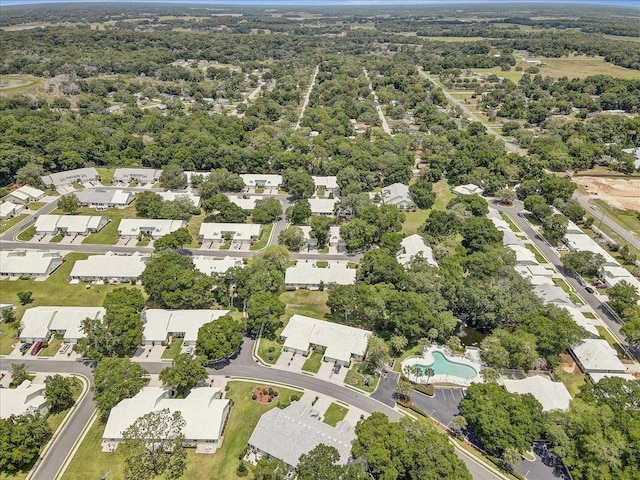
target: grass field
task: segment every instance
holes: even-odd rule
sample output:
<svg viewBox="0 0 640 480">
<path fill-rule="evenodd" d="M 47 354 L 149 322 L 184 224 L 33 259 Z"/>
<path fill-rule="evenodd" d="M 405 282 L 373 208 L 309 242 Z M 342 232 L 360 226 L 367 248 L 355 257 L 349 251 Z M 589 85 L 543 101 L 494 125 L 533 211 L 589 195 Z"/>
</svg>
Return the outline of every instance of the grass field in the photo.
<svg viewBox="0 0 640 480">
<path fill-rule="evenodd" d="M 32 202 L 28 204 L 27 203 L 26 208 L 32 211 L 36 211 L 38 210 L 47 204 L 48 203 L 42 202 Z"/>
<path fill-rule="evenodd" d="M 100 177 L 100 182 L 101 184 L 106 186 L 108 185 L 112 185 L 113 177 L 115 172 L 115 168 L 97 167 L 96 170 L 97 170 Z"/>
<path fill-rule="evenodd" d="M 638 217 L 638 212 L 627 210 L 622 210 L 612 207 L 604 201 L 597 199 L 589 201 L 596 205 L 602 211 L 606 212 L 607 216 L 613 220 L 628 231 L 640 236 L 640 220 Z"/>
<path fill-rule="evenodd" d="M 302 367 L 302 370 L 308 372 L 313 373 L 317 373 L 322 365 L 323 353 L 315 351 L 313 351 L 307 358 Z"/>
<path fill-rule="evenodd" d="M 261 338 L 259 344 L 257 354 L 263 361 L 264 363 L 271 364 L 275 364 L 280 356 L 282 352 L 282 345 L 278 344 L 275 340 Z"/>
<path fill-rule="evenodd" d="M 23 241 L 28 241 L 32 239 L 35 235 L 36 231 L 36 229 L 34 225 L 32 225 L 27 228 L 17 235 L 18 240 Z"/>
<path fill-rule="evenodd" d="M 349 410 L 345 407 L 334 402 L 328 408 L 324 415 L 323 422 L 331 426 L 335 427 L 337 423 L 343 420 L 346 416 Z"/>
<path fill-rule="evenodd" d="M 123 209 L 115 208 L 109 209 L 103 212 L 97 212 L 93 209 L 89 208 L 81 208 L 77 211 L 79 215 L 99 215 L 108 217 L 110 221 L 103 229 L 98 232 L 91 234 L 81 242 L 84 244 L 98 244 L 113 245 L 117 243 L 119 239 L 117 231 L 119 226 L 120 220 L 124 218 L 136 218 L 136 212 L 135 207 L 129 206 Z M 58 213 L 57 209 L 54 213 Z"/>
<path fill-rule="evenodd" d="M 0 233 L 4 233 L 4 232 L 18 223 L 22 220 L 28 216 L 25 214 L 20 214 L 8 220 L 0 222 Z"/>
<path fill-rule="evenodd" d="M 556 368 L 554 373 L 557 379 L 563 383 L 569 392 L 574 398 L 579 392 L 581 387 L 586 383 L 584 374 L 577 374 L 565 372 L 562 368 L 562 365 Z"/>
<path fill-rule="evenodd" d="M 540 263 L 548 263 L 547 259 L 543 256 L 541 252 L 535 247 L 535 245 L 528 243 L 525 244 L 525 245 L 527 249 L 531 251 L 535 256 L 536 260 Z"/>
<path fill-rule="evenodd" d="M 273 223 L 264 225 L 261 233 L 260 239 L 258 241 L 251 245 L 250 250 L 258 250 L 262 249 L 266 247 L 272 232 L 273 227 Z"/>
<path fill-rule="evenodd" d="M 371 393 L 376 390 L 379 379 L 379 375 L 373 376 L 373 384 L 369 386 L 364 386 L 364 376 L 358 372 L 359 364 L 354 362 L 352 366 L 348 372 L 345 378 L 345 384 L 352 386 L 364 391 Z"/>
<path fill-rule="evenodd" d="M 433 190 L 436 194 L 436 198 L 433 207 L 427 210 L 418 210 L 414 212 L 405 212 L 405 221 L 403 224 L 402 233 L 409 235 L 417 233 L 418 229 L 425 221 L 431 210 L 444 210 L 451 199 L 452 199 L 456 196 L 451 191 L 451 189 L 446 180 L 441 180 L 433 184 Z"/>
<path fill-rule="evenodd" d="M 192 238 L 192 243 L 186 246 L 188 248 L 199 248 L 200 246 L 198 240 L 200 228 L 204 220 L 207 215 L 203 211 L 200 215 L 192 216 L 188 223 L 187 228 Z"/>
<path fill-rule="evenodd" d="M 222 446 L 212 455 L 195 453 L 192 449 L 188 450 L 186 470 L 181 478 L 185 480 L 237 480 L 236 471 L 240 457 L 246 448 L 247 442 L 261 415 L 272 408 L 289 402 L 291 395 L 299 393 L 293 390 L 278 387 L 279 393 L 278 399 L 267 405 L 258 404 L 251 399 L 251 391 L 259 384 L 231 381 L 226 396 L 234 401 L 225 429 Z M 123 462 L 117 451 L 114 453 L 102 452 L 100 445 L 104 426 L 97 421 L 91 428 L 62 478 L 68 480 L 98 479 L 108 472 L 108 480 L 121 480 L 123 476 Z"/>
<path fill-rule="evenodd" d="M 590 57 L 579 55 L 570 55 L 572 56 L 557 58 L 535 57 L 544 64 L 539 71 L 542 75 L 555 77 L 557 78 L 565 76 L 570 79 L 575 78 L 584 78 L 588 76 L 599 75 L 608 75 L 614 77 L 625 79 L 640 79 L 640 71 L 617 66 L 611 63 L 605 62 L 603 57 L 598 56 Z"/>
<path fill-rule="evenodd" d="M 174 338 L 170 346 L 164 350 L 162 355 L 162 359 L 175 359 L 179 355 L 183 341 L 179 339 Z"/>
<path fill-rule="evenodd" d="M 0 75 L 0 97 L 11 95 L 20 95 L 40 93 L 44 84 L 44 80 L 45 79 L 29 75 Z"/>
<path fill-rule="evenodd" d="M 287 321 L 293 314 L 298 314 L 324 319 L 329 312 L 329 309 L 326 304 L 328 297 L 328 292 L 321 291 L 295 290 L 297 291 L 285 292 L 279 298 L 286 306 L 285 317 Z"/>
</svg>

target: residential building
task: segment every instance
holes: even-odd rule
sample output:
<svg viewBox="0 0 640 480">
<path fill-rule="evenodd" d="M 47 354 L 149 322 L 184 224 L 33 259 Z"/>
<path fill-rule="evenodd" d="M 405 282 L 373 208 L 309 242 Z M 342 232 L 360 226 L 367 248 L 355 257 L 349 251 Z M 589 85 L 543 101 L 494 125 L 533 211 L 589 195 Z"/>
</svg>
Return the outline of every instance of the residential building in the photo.
<svg viewBox="0 0 640 480">
<path fill-rule="evenodd" d="M 599 276 L 608 288 L 610 288 L 616 285 L 621 281 L 625 281 L 634 287 L 640 294 L 640 281 L 625 268 L 618 265 L 603 265 L 598 272 Z"/>
<path fill-rule="evenodd" d="M 313 215 L 326 216 L 333 216 L 336 204 L 339 200 L 336 198 L 330 198 L 310 197 L 308 201 Z"/>
<path fill-rule="evenodd" d="M 44 415 L 48 412 L 49 408 L 45 395 L 45 384 L 35 384 L 28 380 L 24 380 L 19 386 L 14 389 L 8 388 L 0 388 L 0 419 L 6 419 L 13 415 L 19 416 L 28 413 L 33 413 L 37 412 Z"/>
<path fill-rule="evenodd" d="M 240 176 L 244 182 L 247 188 L 253 189 L 257 188 L 261 188 L 278 189 L 282 186 L 282 175 L 274 174 L 240 174 Z"/>
<path fill-rule="evenodd" d="M 183 338 L 183 345 L 195 345 L 199 329 L 205 324 L 214 321 L 221 317 L 229 314 L 229 310 L 177 310 L 150 309 L 143 311 L 141 316 L 143 321 L 143 332 L 142 345 L 160 345 L 164 342 L 168 341 L 170 337 Z"/>
<path fill-rule="evenodd" d="M 86 318 L 102 320 L 106 309 L 99 307 L 72 307 L 50 306 L 41 306 L 39 307 L 33 307 L 26 310 L 21 321 L 21 329 L 19 337 L 22 342 L 32 343 L 39 341 L 47 341 L 54 334 L 61 334 L 66 343 L 75 343 L 81 338 L 85 337 L 82 327 L 82 323 Z"/>
<path fill-rule="evenodd" d="M 545 304 L 553 303 L 559 306 L 569 305 L 573 306 L 570 296 L 560 287 L 554 284 L 543 283 L 539 285 L 535 285 L 533 290 L 536 295 L 542 299 Z"/>
<path fill-rule="evenodd" d="M 201 205 L 201 196 L 196 195 L 189 191 L 175 192 L 169 191 L 164 192 L 155 192 L 161 196 L 163 201 L 172 201 L 178 198 L 185 198 L 189 200 L 195 208 L 199 208 Z"/>
<path fill-rule="evenodd" d="M 412 260 L 417 257 L 423 259 L 428 265 L 436 267 L 439 266 L 433 254 L 432 248 L 428 245 L 426 243 L 423 237 L 417 234 L 415 234 L 404 238 L 401 242 L 401 248 L 396 257 L 399 263 L 407 268 Z"/>
<path fill-rule="evenodd" d="M 574 306 L 560 303 L 557 306 L 566 310 L 570 315 L 572 319 L 576 324 L 584 329 L 594 337 L 599 337 L 600 334 L 595 326 L 591 320 L 586 318 L 582 312 Z"/>
<path fill-rule="evenodd" d="M 242 258 L 226 256 L 224 258 L 214 257 L 197 256 L 192 258 L 196 269 L 197 270 L 209 276 L 216 273 L 224 273 L 230 269 L 236 267 L 243 267 L 244 265 Z"/>
<path fill-rule="evenodd" d="M 94 208 L 98 207 L 107 208 L 122 208 L 127 206 L 133 201 L 135 197 L 133 193 L 121 190 L 105 189 L 83 189 L 73 193 L 78 199 L 79 205 Z"/>
<path fill-rule="evenodd" d="M 200 228 L 199 237 L 204 241 L 215 241 L 220 242 L 228 239 L 241 244 L 249 244 L 259 239 L 262 232 L 262 225 L 258 224 L 224 223 L 203 223 Z"/>
<path fill-rule="evenodd" d="M 154 240 L 166 235 L 186 226 L 187 222 L 183 220 L 155 219 L 122 219 L 118 227 L 118 235 L 123 238 L 128 238 L 132 239 L 137 238 L 141 235 L 149 235 Z"/>
<path fill-rule="evenodd" d="M 114 283 L 129 282 L 133 280 L 137 280 L 142 274 L 146 266 L 146 262 L 149 256 L 137 252 L 132 255 L 120 254 L 112 252 L 102 255 L 93 255 L 84 260 L 77 260 L 74 265 L 70 275 L 73 282 L 100 282 L 105 281 L 109 283 Z"/>
<path fill-rule="evenodd" d="M 522 244 L 512 244 L 506 246 L 510 249 L 516 254 L 516 263 L 519 265 L 539 265 L 539 264 L 534 253 Z"/>
<path fill-rule="evenodd" d="M 96 169 L 92 167 L 87 167 L 61 172 L 52 173 L 41 177 L 44 184 L 48 187 L 57 188 L 75 183 L 98 182 L 100 178 Z"/>
<path fill-rule="evenodd" d="M 301 261 L 294 266 L 287 268 L 285 274 L 285 288 L 290 289 L 305 288 L 311 290 L 317 290 L 324 286 L 328 286 L 332 284 L 343 285 L 354 284 L 356 279 L 356 269 L 348 267 L 348 262 L 332 261 L 327 262 L 326 268 L 319 266 L 315 261 Z"/>
<path fill-rule="evenodd" d="M 517 264 L 514 268 L 516 272 L 520 274 L 523 278 L 528 280 L 533 286 L 546 284 L 550 285 L 554 285 L 553 276 L 555 272 L 540 265 L 522 264 Z"/>
<path fill-rule="evenodd" d="M 462 185 L 454 187 L 452 191 L 457 194 L 462 195 L 482 195 L 484 192 L 484 190 L 478 186 L 474 184 L 465 184 L 467 185 Z"/>
<path fill-rule="evenodd" d="M 25 277 L 46 277 L 55 271 L 64 261 L 62 256 L 58 252 L 26 251 L 2 250 L 0 253 L 0 276 Z"/>
<path fill-rule="evenodd" d="M 337 183 L 337 176 L 312 176 L 315 185 L 316 191 L 324 191 L 326 195 L 333 194 L 334 196 L 338 196 L 340 192 L 339 187 Z"/>
<path fill-rule="evenodd" d="M 113 180 L 113 184 L 127 185 L 131 183 L 135 182 L 143 186 L 148 185 L 152 185 L 158 182 L 162 173 L 160 169 L 140 168 L 117 168 L 114 173 Z"/>
<path fill-rule="evenodd" d="M 263 414 L 257 424 L 248 442 L 250 450 L 258 456 L 279 459 L 293 469 L 297 466 L 300 456 L 308 453 L 321 444 L 333 447 L 339 452 L 339 464 L 346 465 L 349 459 L 352 444 L 356 437 L 354 429 L 343 421 L 339 422 L 333 427 L 321 421 L 319 412 L 309 405 L 294 401 L 284 409 L 274 408 Z"/>
<path fill-rule="evenodd" d="M 506 390 L 511 393 L 524 394 L 530 394 L 538 400 L 542 406 L 543 411 L 565 411 L 569 409 L 572 398 L 569 392 L 563 383 L 554 381 L 539 375 L 514 380 L 504 378 L 503 383 Z"/>
<path fill-rule="evenodd" d="M 384 204 L 393 205 L 401 209 L 408 209 L 417 208 L 412 198 L 409 191 L 409 187 L 400 183 L 395 183 L 393 184 L 382 188 L 382 200 Z"/>
<path fill-rule="evenodd" d="M 24 206 L 20 204 L 15 204 L 11 202 L 2 202 L 0 205 L 0 220 L 7 220 L 13 217 L 23 210 L 24 210 Z"/>
<path fill-rule="evenodd" d="M 110 222 L 110 218 L 103 216 L 75 215 L 41 215 L 35 221 L 36 234 L 41 235 L 55 235 L 59 233 L 63 233 L 69 235 L 81 235 L 85 236 L 99 231 Z"/>
<path fill-rule="evenodd" d="M 246 211 L 253 211 L 255 207 L 256 202 L 266 197 L 260 196 L 256 196 L 254 195 L 250 196 L 239 194 L 226 194 L 226 195 L 230 201 L 241 208 Z"/>
<path fill-rule="evenodd" d="M 630 148 L 622 149 L 622 152 L 629 154 L 634 156 L 634 165 L 636 170 L 640 170 L 640 147 L 633 147 L 635 148 Z"/>
<path fill-rule="evenodd" d="M 323 361 L 336 363 L 349 367 L 352 358 L 359 360 L 363 359 L 367 348 L 368 340 L 373 332 L 357 328 L 294 314 L 280 335 L 284 341 L 284 350 L 307 356 L 313 348 L 325 349 Z"/>
<path fill-rule="evenodd" d="M 171 389 L 160 387 L 144 387 L 141 391 L 131 398 L 124 399 L 111 410 L 103 435 L 102 444 L 102 451 L 113 451 L 123 439 L 123 432 L 133 424 L 139 418 L 149 413 L 168 409 L 171 413 L 179 411 L 185 421 L 185 425 L 182 431 L 186 446 L 196 447 L 196 453 L 213 453 L 221 443 L 224 425 L 230 409 L 230 403 L 228 399 L 222 399 L 222 392 L 219 388 L 207 387 L 196 387 L 183 399 L 171 398 Z"/>
<path fill-rule="evenodd" d="M 19 205 L 24 205 L 31 202 L 39 200 L 45 196 L 45 192 L 39 189 L 26 185 L 12 191 L 3 197 L 3 201 L 8 202 Z"/>
<path fill-rule="evenodd" d="M 600 374 L 627 374 L 627 369 L 618 357 L 616 351 L 605 339 L 584 339 L 578 344 L 571 347 L 571 352 L 582 371 L 589 375 L 593 373 Z"/>
</svg>

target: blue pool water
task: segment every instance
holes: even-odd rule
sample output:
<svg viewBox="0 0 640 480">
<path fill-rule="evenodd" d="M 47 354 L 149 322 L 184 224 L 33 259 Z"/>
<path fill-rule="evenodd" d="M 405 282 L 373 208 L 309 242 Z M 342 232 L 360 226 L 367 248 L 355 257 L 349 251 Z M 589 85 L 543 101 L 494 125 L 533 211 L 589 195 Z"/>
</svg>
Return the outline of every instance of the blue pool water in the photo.
<svg viewBox="0 0 640 480">
<path fill-rule="evenodd" d="M 451 361 L 446 358 L 441 352 L 436 351 L 431 353 L 435 361 L 430 365 L 415 365 L 423 371 L 427 368 L 432 368 L 436 374 L 439 374 L 455 376 L 467 379 L 472 379 L 476 377 L 477 373 L 475 369 L 471 366 Z"/>
</svg>

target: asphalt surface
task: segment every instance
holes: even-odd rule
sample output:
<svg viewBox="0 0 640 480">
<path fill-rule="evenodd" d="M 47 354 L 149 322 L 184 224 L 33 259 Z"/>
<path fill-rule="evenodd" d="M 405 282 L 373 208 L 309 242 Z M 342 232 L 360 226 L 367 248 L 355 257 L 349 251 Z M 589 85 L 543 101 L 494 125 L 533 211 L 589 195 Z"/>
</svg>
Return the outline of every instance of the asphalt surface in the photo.
<svg viewBox="0 0 640 480">
<path fill-rule="evenodd" d="M 379 381 L 378 386 L 375 392 L 371 394 L 371 397 L 388 406 L 393 408 L 395 405 L 395 388 L 399 378 L 399 374 L 396 372 L 387 372 L 386 376 L 381 377 Z"/>
</svg>

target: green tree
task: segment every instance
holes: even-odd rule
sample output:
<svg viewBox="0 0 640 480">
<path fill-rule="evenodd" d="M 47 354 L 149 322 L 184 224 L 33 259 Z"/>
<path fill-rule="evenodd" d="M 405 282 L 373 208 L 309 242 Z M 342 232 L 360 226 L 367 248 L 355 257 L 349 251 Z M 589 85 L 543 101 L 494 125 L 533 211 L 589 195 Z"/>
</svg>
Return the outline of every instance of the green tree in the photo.
<svg viewBox="0 0 640 480">
<path fill-rule="evenodd" d="M 184 172 L 184 170 L 181 165 L 175 162 L 172 162 L 163 167 L 159 180 L 162 187 L 167 189 L 174 190 L 186 188 L 188 181 L 187 176 Z"/>
<path fill-rule="evenodd" d="M 568 219 L 564 215 L 558 214 L 554 214 L 547 217 L 543 220 L 542 227 L 543 233 L 548 240 L 553 243 L 557 243 L 566 235 L 567 231 Z"/>
<path fill-rule="evenodd" d="M 224 316 L 214 321 L 206 324 L 199 329 L 197 339 L 196 346 L 198 353 L 204 355 L 207 359 L 216 361 L 228 357 L 237 351 L 242 340 L 242 324 L 229 316 Z"/>
<path fill-rule="evenodd" d="M 487 246 L 491 246 L 497 244 L 501 244 L 504 233 L 497 229 L 493 223 L 488 218 L 473 217 L 466 220 L 462 225 L 460 231 L 463 237 L 462 245 L 473 252 L 484 250 Z"/>
<path fill-rule="evenodd" d="M 466 420 L 463 416 L 459 415 L 454 415 L 451 421 L 451 425 L 453 429 L 460 433 L 466 429 L 468 424 Z"/>
<path fill-rule="evenodd" d="M 102 418 L 106 419 L 111 409 L 123 399 L 132 397 L 140 391 L 146 382 L 144 377 L 147 373 L 141 366 L 132 362 L 127 358 L 113 358 L 105 358 L 99 363 L 94 372 L 94 383 L 93 390 L 97 408 L 101 411 Z"/>
<path fill-rule="evenodd" d="M 404 279 L 404 268 L 397 262 L 396 257 L 381 249 L 374 249 L 365 253 L 359 267 L 357 276 L 358 280 L 369 284 L 388 283 L 398 286 Z"/>
<path fill-rule="evenodd" d="M 298 227 L 293 226 L 285 229 L 281 231 L 278 237 L 278 243 L 285 246 L 289 251 L 294 252 L 298 252 L 302 248 L 305 243 L 304 232 Z"/>
<path fill-rule="evenodd" d="M 327 242 L 330 229 L 331 225 L 335 222 L 332 218 L 320 216 L 313 216 L 309 218 L 309 224 L 311 228 L 310 233 L 310 237 L 316 239 L 319 247 L 323 247 Z"/>
<path fill-rule="evenodd" d="M 507 447 L 504 451 L 502 457 L 505 463 L 513 468 L 517 464 L 522 460 L 522 455 L 520 451 L 513 447 Z"/>
<path fill-rule="evenodd" d="M 640 300 L 640 295 L 636 287 L 624 280 L 623 280 L 607 290 L 607 292 L 609 299 L 608 304 L 616 313 L 621 314 L 630 308 L 638 304 Z"/>
<path fill-rule="evenodd" d="M 448 236 L 456 234 L 462 225 L 458 217 L 455 213 L 441 210 L 433 210 L 430 213 L 425 222 L 420 228 L 420 232 L 424 234 L 427 240 L 431 243 L 436 243 Z"/>
<path fill-rule="evenodd" d="M 15 321 L 16 319 L 16 314 L 14 309 L 12 308 L 7 308 L 2 310 L 1 318 L 4 323 L 11 323 Z"/>
<path fill-rule="evenodd" d="M 498 198 L 500 203 L 504 205 L 512 205 L 516 197 L 515 193 L 512 189 L 508 188 L 503 188 L 496 193 L 497 198 Z"/>
<path fill-rule="evenodd" d="M 404 350 L 408 344 L 408 340 L 404 336 L 398 335 L 392 335 L 389 340 L 390 346 L 395 356 L 400 355 Z"/>
<path fill-rule="evenodd" d="M 77 382 L 73 377 L 64 377 L 61 375 L 57 374 L 52 376 L 47 376 L 44 381 L 45 385 L 45 397 L 53 412 L 65 410 L 74 404 L 74 397 L 72 388 Z"/>
<path fill-rule="evenodd" d="M 266 338 L 274 338 L 275 332 L 282 324 L 281 317 L 285 312 L 285 304 L 279 300 L 278 295 L 267 292 L 259 292 L 251 295 L 247 303 L 247 319 L 246 326 L 248 331 L 256 335 L 262 330 L 262 336 Z"/>
<path fill-rule="evenodd" d="M 205 200 L 219 193 L 226 192 L 241 192 L 245 186 L 244 182 L 240 176 L 230 172 L 224 168 L 212 170 L 199 187 L 200 196 Z"/>
<path fill-rule="evenodd" d="M 169 480 L 181 477 L 186 467 L 186 450 L 184 446 L 185 439 L 183 431 L 186 423 L 180 411 L 172 412 L 167 408 L 161 410 L 148 413 L 140 417 L 130 426 L 122 432 L 123 442 L 119 447 L 125 459 L 126 468 L 124 476 L 125 480 L 149 480 L 160 475 Z"/>
<path fill-rule="evenodd" d="M 467 210 L 475 217 L 480 217 L 488 214 L 489 210 L 487 201 L 479 195 L 458 195 L 451 200 L 447 206 L 447 209 L 459 204 L 464 205 Z"/>
<path fill-rule="evenodd" d="M 282 175 L 283 188 L 291 195 L 296 198 L 305 199 L 311 197 L 315 190 L 315 185 L 311 176 L 307 173 L 301 170 L 286 169 Z"/>
<path fill-rule="evenodd" d="M 17 184 L 24 185 L 28 185 L 36 188 L 40 188 L 44 189 L 45 186 L 41 178 L 44 174 L 42 165 L 35 163 L 30 162 L 18 169 L 15 180 Z"/>
<path fill-rule="evenodd" d="M 175 251 L 181 251 L 185 245 L 192 243 L 193 239 L 187 228 L 181 228 L 161 237 L 154 242 L 154 246 L 155 252 L 166 250 Z"/>
<path fill-rule="evenodd" d="M 256 464 L 253 470 L 253 480 L 286 480 L 289 468 L 283 461 L 266 457 L 262 457 Z"/>
<path fill-rule="evenodd" d="M 136 288 L 119 287 L 108 293 L 103 302 L 103 306 L 106 310 L 110 310 L 114 308 L 122 307 L 126 306 L 130 307 L 137 312 L 141 312 L 144 308 L 146 302 L 141 291 Z"/>
<path fill-rule="evenodd" d="M 397 384 L 395 389 L 398 396 L 401 397 L 404 402 L 411 402 L 411 398 L 413 390 L 413 387 L 411 383 L 403 379 L 400 379 Z"/>
<path fill-rule="evenodd" d="M 601 266 L 605 263 L 605 259 L 601 254 L 588 251 L 578 251 L 574 252 L 568 252 L 562 257 L 562 261 L 565 267 L 580 275 L 587 276 L 593 276 L 597 274 Z"/>
<path fill-rule="evenodd" d="M 539 195 L 531 195 L 526 197 L 524 201 L 524 208 L 530 212 L 538 221 L 542 221 L 553 213 L 552 208 L 548 205 L 546 200 L 543 196 Z"/>
<path fill-rule="evenodd" d="M 144 191 L 136 194 L 135 206 L 137 215 L 144 218 L 152 218 L 157 216 L 163 202 L 162 197 L 157 193 L 150 191 Z"/>
<path fill-rule="evenodd" d="M 74 194 L 70 194 L 60 197 L 58 200 L 57 206 L 64 212 L 68 214 L 75 214 L 79 207 L 79 202 L 78 197 Z"/>
<path fill-rule="evenodd" d="M 533 367 L 538 358 L 538 353 L 536 350 L 536 339 L 534 335 L 519 330 L 514 333 L 510 333 L 501 329 L 496 329 L 491 336 L 486 337 L 481 344 L 481 354 L 482 358 L 488 365 L 499 368 L 510 368 L 514 369 L 521 368 L 527 371 Z"/>
<path fill-rule="evenodd" d="M 320 444 L 313 449 L 308 453 L 300 456 L 296 469 L 297 479 L 302 480 L 363 480 L 362 470 L 356 471 L 359 467 L 356 465 L 348 467 L 337 464 L 341 458 L 336 448 L 328 445 Z"/>
<path fill-rule="evenodd" d="M 370 245 L 374 241 L 377 230 L 376 226 L 371 225 L 362 219 L 356 218 L 345 224 L 340 227 L 340 237 L 344 240 L 347 251 L 358 251 L 363 249 L 366 245 Z"/>
<path fill-rule="evenodd" d="M 296 202 L 287 210 L 286 214 L 290 221 L 295 225 L 303 225 L 311 215 L 311 209 L 309 201 L 305 199 L 301 199 Z"/>
<path fill-rule="evenodd" d="M 160 373 L 159 377 L 163 384 L 175 390 L 180 398 L 184 398 L 197 383 L 207 378 L 207 372 L 205 366 L 205 360 L 201 357 L 194 357 L 191 355 L 182 353 L 173 360 L 171 367 L 164 368 Z"/>
<path fill-rule="evenodd" d="M 247 214 L 241 207 L 230 201 L 228 197 L 225 194 L 219 193 L 207 199 L 203 202 L 203 209 L 207 212 L 213 212 L 212 216 L 207 218 L 207 222 L 238 223 L 242 223 L 246 220 Z"/>
<path fill-rule="evenodd" d="M 367 367 L 368 371 L 373 371 L 383 369 L 388 363 L 390 359 L 389 348 L 388 344 L 381 338 L 377 336 L 370 336 L 368 341 L 365 359 L 365 364 Z"/>
<path fill-rule="evenodd" d="M 282 215 L 282 204 L 277 198 L 264 198 L 256 201 L 254 209 L 252 213 L 252 222 L 260 224 L 266 224 L 274 222 L 279 217 Z"/>
<path fill-rule="evenodd" d="M 41 449 L 52 436 L 52 432 L 44 416 L 37 413 L 26 413 L 19 416 L 14 415 L 0 419 L 0 471 L 10 475 L 28 469 L 38 457 Z"/>
<path fill-rule="evenodd" d="M 410 194 L 418 208 L 423 209 L 430 209 L 433 205 L 436 198 L 436 194 L 433 190 L 433 184 L 425 179 L 419 179 L 409 187 Z"/>
<path fill-rule="evenodd" d="M 28 373 L 27 369 L 26 364 L 22 363 L 23 364 L 16 364 L 11 364 L 11 386 L 17 387 L 21 384 L 26 380 L 32 378 Z"/>
</svg>

